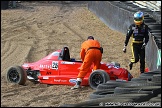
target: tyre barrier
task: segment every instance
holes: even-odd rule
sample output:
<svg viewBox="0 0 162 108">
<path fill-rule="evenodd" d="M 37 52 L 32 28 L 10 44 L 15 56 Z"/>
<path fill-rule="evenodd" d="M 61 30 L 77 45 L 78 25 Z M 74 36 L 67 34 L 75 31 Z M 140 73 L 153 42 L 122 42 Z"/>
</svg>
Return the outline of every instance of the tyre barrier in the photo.
<svg viewBox="0 0 162 108">
<path fill-rule="evenodd" d="M 130 86 L 128 87 L 117 87 L 114 89 L 114 93 L 116 94 L 120 94 L 124 93 L 128 94 L 133 93 L 148 93 L 154 95 L 152 96 L 156 96 L 161 93 L 161 86 Z"/>
<path fill-rule="evenodd" d="M 160 35 L 153 38 L 155 39 L 153 40 L 161 42 L 161 40 Z"/>
<path fill-rule="evenodd" d="M 156 23 L 156 20 L 152 18 L 148 17 L 144 17 L 144 21 L 146 25 L 150 24 L 154 23 L 152 24 Z"/>
<path fill-rule="evenodd" d="M 160 102 L 161 104 L 161 94 L 159 94 L 155 97 L 154 97 L 147 101 L 150 102 Z"/>
<path fill-rule="evenodd" d="M 158 75 L 153 75 L 152 80 L 152 82 L 157 83 L 161 83 L 161 74 L 156 74 Z"/>
<path fill-rule="evenodd" d="M 141 80 L 142 81 L 116 81 L 110 80 L 105 83 L 101 84 L 98 85 L 96 91 L 90 94 L 89 96 L 89 100 L 75 104 L 66 104 L 59 106 L 62 107 L 100 107 L 105 105 L 107 101 L 108 102 L 161 102 L 161 72 L 159 71 L 151 71 L 153 72 L 149 72 L 141 74 L 142 78 L 137 78 Z M 151 80 L 150 82 L 147 78 L 149 77 L 152 76 Z M 106 87 L 107 86 L 109 87 Z"/>
<path fill-rule="evenodd" d="M 137 77 L 139 78 L 132 78 L 131 81 L 134 82 L 147 82 L 149 80 L 150 81 L 152 79 L 145 78 L 141 78 Z"/>
<path fill-rule="evenodd" d="M 154 11 L 152 15 L 152 16 L 156 21 L 157 19 L 157 22 L 161 24 L 161 11 Z"/>
<path fill-rule="evenodd" d="M 150 29 L 159 30 L 161 31 L 161 24 L 155 23 L 157 24 L 148 24 L 148 28 Z"/>
<path fill-rule="evenodd" d="M 120 86 L 124 87 L 122 86 L 127 86 L 128 85 L 130 81 L 118 81 L 110 80 L 105 83 L 99 84 L 96 89 L 96 91 L 102 90 L 107 89 L 105 90 L 110 89 L 114 89 L 116 87 Z"/>
<path fill-rule="evenodd" d="M 154 39 L 159 49 L 161 49 L 161 33 L 157 33 L 155 34 L 154 32 L 153 37 L 154 35 Z"/>
<path fill-rule="evenodd" d="M 154 37 L 157 37 L 161 39 L 161 32 L 155 32 L 151 33 Z"/>
<path fill-rule="evenodd" d="M 154 97 L 149 100 L 147 101 L 150 102 L 161 102 L 161 97 Z"/>
<path fill-rule="evenodd" d="M 132 77 L 131 82 L 143 82 L 148 83 L 146 82 L 151 83 L 161 83 L 161 74 L 155 74 L 157 75 L 149 76 L 142 76 L 137 78 L 133 78 Z"/>
<path fill-rule="evenodd" d="M 104 97 L 108 98 L 108 97 L 112 99 L 115 98 L 120 97 L 118 98 L 123 98 L 132 97 L 133 100 L 136 101 L 141 101 L 141 99 L 139 100 L 139 98 L 145 98 L 143 97 L 149 96 L 151 98 L 150 96 L 152 96 L 148 93 L 141 93 L 135 94 L 137 93 L 127 94 L 120 94 L 114 93 L 114 90 L 110 89 L 112 90 L 106 90 L 96 91 L 90 94 L 89 97 L 91 99 L 102 98 L 106 98 Z M 138 100 L 137 98 L 138 96 Z"/>
<path fill-rule="evenodd" d="M 140 74 L 141 75 L 137 78 L 132 78 L 132 80 L 130 81 L 119 81 L 109 80 L 106 82 L 98 85 L 96 91 L 95 91 L 89 95 L 89 99 L 83 102 L 78 103 L 74 104 L 65 104 L 58 106 L 61 107 L 100 107 L 105 106 L 107 102 L 129 102 L 161 102 L 161 70 L 154 70 L 156 71 L 152 71 Z M 161 67 L 158 68 L 161 69 Z M 129 105 L 128 106 L 129 108 Z"/>
<path fill-rule="evenodd" d="M 114 89 L 105 89 L 107 90 L 103 89 L 105 90 L 96 91 L 92 93 L 89 95 L 89 99 L 93 99 L 100 98 L 104 97 L 109 94 L 111 96 L 112 95 L 113 97 L 114 93 Z"/>
<path fill-rule="evenodd" d="M 99 84 L 97 87 L 96 91 L 104 90 L 115 89 L 113 88 L 117 87 L 119 86 L 115 84 L 111 84 L 103 83 L 104 84 Z"/>
<path fill-rule="evenodd" d="M 161 74 L 161 71 L 156 70 L 158 71 L 153 71 L 147 72 L 140 74 L 139 78 L 144 78 L 151 79 L 153 75 Z"/>
<path fill-rule="evenodd" d="M 108 90 L 115 89 L 117 87 L 124 87 L 139 86 L 161 86 L 161 83 L 159 78 L 157 82 L 154 82 L 152 81 L 153 77 L 152 79 L 153 76 L 150 77 L 152 78 L 146 78 L 148 77 L 144 78 L 135 78 L 130 81 L 127 82 L 123 81 L 111 81 L 111 80 L 105 83 L 99 84 L 97 87 L 96 91 L 104 90 Z M 154 80 L 156 77 L 157 76 L 154 76 Z M 158 75 L 157 77 L 159 77 Z"/>
<path fill-rule="evenodd" d="M 161 30 L 154 29 L 150 29 L 149 32 L 152 33 L 161 33 Z"/>
<path fill-rule="evenodd" d="M 141 76 L 138 77 L 143 76 L 152 76 L 157 74 L 161 74 L 161 71 L 157 70 L 155 71 L 153 71 L 145 72 L 139 75 Z"/>
</svg>

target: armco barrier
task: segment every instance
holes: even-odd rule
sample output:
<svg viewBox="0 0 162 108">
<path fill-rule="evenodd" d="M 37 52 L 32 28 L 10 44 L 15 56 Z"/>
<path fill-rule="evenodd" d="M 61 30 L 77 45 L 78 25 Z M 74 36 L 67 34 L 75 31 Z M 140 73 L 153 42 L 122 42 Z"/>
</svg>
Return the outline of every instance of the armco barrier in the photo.
<svg viewBox="0 0 162 108">
<path fill-rule="evenodd" d="M 92 12 L 104 23 L 110 28 L 114 30 L 116 30 L 125 34 L 126 34 L 127 30 L 131 23 L 133 23 L 133 14 L 139 10 L 143 11 L 146 19 L 146 23 L 149 27 L 150 29 L 149 38 L 150 36 L 150 41 L 149 41 L 147 46 L 146 47 L 146 63 L 148 66 L 150 71 L 158 69 L 161 65 L 161 38 L 158 34 L 158 37 L 152 34 L 152 33 L 156 33 L 161 34 L 161 12 L 160 15 L 158 11 L 152 11 L 146 8 L 141 8 L 136 5 L 135 5 L 132 3 L 127 1 L 123 2 L 119 1 L 89 1 L 88 5 L 88 9 Z"/>
</svg>

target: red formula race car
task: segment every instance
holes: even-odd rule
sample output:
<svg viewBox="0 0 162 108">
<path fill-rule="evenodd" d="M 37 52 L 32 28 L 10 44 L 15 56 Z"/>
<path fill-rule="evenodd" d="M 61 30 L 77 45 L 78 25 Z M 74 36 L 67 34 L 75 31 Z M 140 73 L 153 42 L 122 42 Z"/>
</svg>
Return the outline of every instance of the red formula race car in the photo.
<svg viewBox="0 0 162 108">
<path fill-rule="evenodd" d="M 63 47 L 62 49 L 55 51 L 42 59 L 36 62 L 32 63 L 25 63 L 21 66 L 12 66 L 8 69 L 7 74 L 7 81 L 12 83 L 16 83 L 22 85 L 24 85 L 27 79 L 35 82 L 46 84 L 74 85 L 81 66 L 82 65 L 82 61 L 81 60 L 79 61 L 75 60 L 75 58 L 70 58 L 70 55 L 68 47 Z M 109 80 L 123 80 L 127 81 L 131 80 L 132 76 L 128 71 L 127 69 L 121 68 L 119 63 L 112 62 L 110 63 L 105 63 L 101 62 L 101 68 L 93 71 L 93 64 L 90 68 L 90 69 L 87 74 L 83 80 L 81 84 L 83 86 L 88 86 L 88 84 L 91 88 L 96 89 L 96 88 L 99 84 L 107 82 Z"/>
</svg>

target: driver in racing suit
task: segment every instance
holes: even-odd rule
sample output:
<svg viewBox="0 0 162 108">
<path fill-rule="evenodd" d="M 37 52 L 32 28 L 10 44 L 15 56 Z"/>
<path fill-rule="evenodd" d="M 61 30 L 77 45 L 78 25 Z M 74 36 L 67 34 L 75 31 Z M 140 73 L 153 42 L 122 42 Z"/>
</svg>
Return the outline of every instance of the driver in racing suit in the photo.
<svg viewBox="0 0 162 108">
<path fill-rule="evenodd" d="M 79 88 L 84 77 L 85 77 L 91 66 L 93 63 L 93 70 L 99 69 L 100 68 L 100 64 L 102 57 L 102 53 L 103 53 L 100 49 L 100 44 L 96 39 L 95 41 L 93 36 L 88 36 L 87 40 L 82 43 L 81 48 L 80 55 L 81 59 L 83 62 L 81 66 L 80 71 L 77 77 L 77 80 L 75 86 L 70 89 L 77 89 Z"/>
<path fill-rule="evenodd" d="M 143 73 L 144 73 L 145 67 L 145 47 L 147 44 L 149 40 L 149 37 L 148 26 L 144 24 L 144 16 L 143 12 L 139 11 L 134 14 L 134 24 L 131 24 L 127 32 L 126 38 L 124 44 L 123 52 L 126 53 L 126 47 L 129 41 L 130 37 L 132 37 L 131 50 L 132 48 L 132 55 L 133 55 L 131 59 L 129 65 L 131 71 L 133 64 L 138 62 L 140 59 L 140 72 Z"/>
</svg>

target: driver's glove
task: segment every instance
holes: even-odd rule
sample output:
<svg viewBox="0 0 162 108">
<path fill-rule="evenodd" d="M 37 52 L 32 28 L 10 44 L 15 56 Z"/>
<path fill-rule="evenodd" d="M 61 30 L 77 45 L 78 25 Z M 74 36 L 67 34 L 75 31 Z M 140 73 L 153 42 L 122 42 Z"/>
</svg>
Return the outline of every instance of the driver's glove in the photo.
<svg viewBox="0 0 162 108">
<path fill-rule="evenodd" d="M 124 46 L 123 51 L 125 54 L 126 52 L 126 46 Z"/>
<path fill-rule="evenodd" d="M 146 45 L 146 43 L 143 43 L 142 47 L 140 48 L 143 49 L 144 49 Z"/>
</svg>

